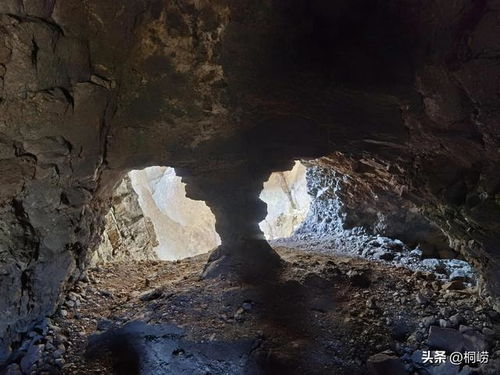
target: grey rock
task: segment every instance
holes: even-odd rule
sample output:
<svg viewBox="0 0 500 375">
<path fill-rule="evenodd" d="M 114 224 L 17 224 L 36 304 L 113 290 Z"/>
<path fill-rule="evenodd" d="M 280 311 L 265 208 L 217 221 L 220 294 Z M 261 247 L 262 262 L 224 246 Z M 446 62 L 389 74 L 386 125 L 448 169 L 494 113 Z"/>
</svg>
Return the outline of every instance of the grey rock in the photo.
<svg viewBox="0 0 500 375">
<path fill-rule="evenodd" d="M 44 345 L 40 344 L 40 345 L 31 345 L 24 357 L 21 359 L 20 366 L 23 373 L 30 373 L 32 369 L 33 366 L 42 358 L 42 354 L 44 349 Z"/>
<path fill-rule="evenodd" d="M 431 348 L 440 350 L 444 350 L 448 352 L 458 351 L 462 350 L 464 344 L 462 334 L 458 330 L 450 328 L 444 328 L 433 326 L 431 326 L 429 332 L 428 340 L 428 344 Z"/>
<path fill-rule="evenodd" d="M 458 313 L 449 317 L 449 321 L 452 327 L 455 328 L 459 327 L 464 321 L 463 317 L 459 314 Z"/>
<path fill-rule="evenodd" d="M 488 345 L 484 335 L 476 331 L 468 331 L 463 334 L 464 342 L 464 349 L 467 351 L 487 351 L 488 347 Z"/>
<path fill-rule="evenodd" d="M 15 364 L 10 364 L 6 369 L 4 375 L 21 375 L 23 374 L 19 365 L 14 363 Z"/>
<path fill-rule="evenodd" d="M 53 357 L 56 358 L 61 358 L 65 352 L 65 350 L 63 349 L 58 349 L 53 352 Z"/>
<path fill-rule="evenodd" d="M 460 367 L 449 362 L 445 362 L 445 363 L 437 365 L 435 365 L 427 367 L 427 371 L 429 372 L 429 375 L 456 375 L 459 373 Z"/>
<path fill-rule="evenodd" d="M 439 322 L 439 326 L 442 328 L 449 328 L 451 326 L 450 322 L 445 319 L 440 319 Z"/>
<path fill-rule="evenodd" d="M 466 287 L 463 281 L 461 280 L 453 280 L 453 281 L 443 284 L 442 287 L 445 290 L 462 290 L 466 288 Z"/>
<path fill-rule="evenodd" d="M 242 307 L 245 311 L 249 312 L 248 311 L 252 310 L 252 303 L 248 302 L 244 302 L 242 305 Z"/>
<path fill-rule="evenodd" d="M 97 330 L 102 331 L 104 331 L 110 328 L 113 324 L 113 322 L 107 319 L 102 319 L 98 321 L 97 326 Z"/>
<path fill-rule="evenodd" d="M 477 372 L 476 370 L 472 368 L 467 365 L 465 365 L 460 371 L 458 374 L 459 375 L 472 375 L 477 374 Z"/>
<path fill-rule="evenodd" d="M 459 328 L 459 332 L 464 333 L 470 331 L 474 330 L 472 329 L 474 328 L 466 325 L 460 325 Z"/>
<path fill-rule="evenodd" d="M 438 319 L 434 316 L 427 316 L 422 319 L 422 326 L 423 324 L 424 328 L 428 328 L 432 325 L 435 325 L 438 321 Z"/>
<path fill-rule="evenodd" d="M 391 355 L 383 353 L 378 353 L 368 358 L 367 362 L 367 366 L 368 370 L 371 375 L 407 375 L 405 368 L 402 361 L 398 357 Z"/>
<path fill-rule="evenodd" d="M 428 303 L 429 303 L 429 297 L 425 295 L 424 294 L 419 292 L 416 296 L 416 301 L 420 304 L 424 305 Z"/>
</svg>

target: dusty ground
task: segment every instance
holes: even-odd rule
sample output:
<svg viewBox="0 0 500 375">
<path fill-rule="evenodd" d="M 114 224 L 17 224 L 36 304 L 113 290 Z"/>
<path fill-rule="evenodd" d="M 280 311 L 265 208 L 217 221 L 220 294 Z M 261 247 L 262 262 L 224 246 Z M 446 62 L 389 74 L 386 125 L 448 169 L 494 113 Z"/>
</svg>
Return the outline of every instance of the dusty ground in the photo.
<svg viewBox="0 0 500 375">
<path fill-rule="evenodd" d="M 200 274 L 207 257 L 201 256 L 174 262 L 152 261 L 122 264 L 109 264 L 89 272 L 88 279 L 80 282 L 50 326 L 47 342 L 60 351 L 38 369 L 39 373 L 57 373 L 57 367 L 65 374 L 88 374 L 137 373 L 140 366 L 155 366 L 159 369 L 148 373 L 223 374 L 330 374 L 346 375 L 367 374 L 366 362 L 371 355 L 389 350 L 397 357 L 410 357 L 414 351 L 425 347 L 430 317 L 434 317 L 434 324 L 458 312 L 465 317 L 463 323 L 482 330 L 487 321 L 491 329 L 496 330 L 498 316 L 480 303 L 475 290 L 448 290 L 432 275 L 356 258 L 306 253 L 286 248 L 277 248 L 287 263 L 285 270 L 272 282 L 259 285 L 244 285 L 224 280 L 202 280 Z M 125 343 L 129 336 L 118 329 L 133 321 L 140 322 L 141 337 L 150 352 L 160 349 L 155 358 L 146 360 L 150 364 L 140 365 Z M 86 359 L 85 354 L 89 335 L 107 330 L 107 334 L 92 340 Z M 409 374 L 421 373 L 410 361 L 406 366 Z M 492 353 L 499 348 L 497 339 L 489 338 Z"/>
</svg>

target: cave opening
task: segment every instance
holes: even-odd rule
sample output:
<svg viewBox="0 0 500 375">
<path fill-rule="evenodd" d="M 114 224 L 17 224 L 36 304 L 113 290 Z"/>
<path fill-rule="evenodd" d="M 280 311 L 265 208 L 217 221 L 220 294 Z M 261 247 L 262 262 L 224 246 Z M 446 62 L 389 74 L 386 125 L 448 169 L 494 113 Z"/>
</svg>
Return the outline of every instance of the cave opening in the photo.
<svg viewBox="0 0 500 375">
<path fill-rule="evenodd" d="M 359 219 L 360 212 L 352 214 L 342 200 L 348 194 L 345 176 L 332 169 L 318 166 L 319 160 L 308 161 L 294 160 L 290 170 L 273 172 L 263 184 L 259 197 L 266 205 L 266 217 L 258 223 L 265 239 L 273 247 L 285 246 L 305 251 L 328 254 L 341 254 L 390 263 L 396 266 L 433 273 L 437 278 L 447 281 L 460 280 L 470 286 L 476 286 L 477 277 L 473 267 L 458 253 L 449 247 L 442 233 L 423 218 L 401 213 L 402 207 L 396 212 L 363 212 L 372 217 Z M 91 260 L 91 264 L 119 261 L 161 260 L 174 261 L 210 252 L 222 244 L 216 229 L 216 217 L 204 201 L 190 199 L 186 195 L 186 185 L 176 173 L 174 168 L 154 166 L 129 172 L 115 189 L 110 210 L 105 218 L 106 224 L 100 243 Z M 356 215 L 355 219 L 350 219 L 348 215 Z"/>
</svg>

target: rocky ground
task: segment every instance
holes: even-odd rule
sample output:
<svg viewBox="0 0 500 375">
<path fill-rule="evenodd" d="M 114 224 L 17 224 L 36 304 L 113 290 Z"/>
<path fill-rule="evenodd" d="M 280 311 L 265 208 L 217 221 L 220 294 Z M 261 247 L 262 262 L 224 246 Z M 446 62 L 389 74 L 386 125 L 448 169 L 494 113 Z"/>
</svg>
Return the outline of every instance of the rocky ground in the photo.
<svg viewBox="0 0 500 375">
<path fill-rule="evenodd" d="M 411 270 L 385 263 L 339 255 L 326 255 L 280 247 L 276 249 L 286 261 L 283 271 L 272 280 L 254 285 L 241 284 L 222 279 L 204 280 L 199 277 L 207 255 L 172 262 L 160 261 L 143 261 L 135 263 L 113 263 L 90 270 L 70 294 L 56 315 L 42 323 L 31 333 L 23 348 L 26 354 L 7 368 L 6 374 L 215 374 L 313 374 L 362 375 L 420 374 L 433 375 L 500 374 L 500 315 L 485 305 L 474 287 L 457 277 L 448 282 L 432 273 Z M 422 353 L 429 350 L 489 352 L 488 363 L 456 366 L 448 362 L 441 364 L 424 364 Z"/>
<path fill-rule="evenodd" d="M 367 233 L 361 228 L 354 228 L 354 230 L 346 230 L 336 231 L 334 235 L 328 233 L 324 236 L 312 235 L 295 235 L 291 237 L 271 241 L 273 246 L 282 246 L 301 250 L 313 253 L 323 254 L 332 256 L 341 255 L 383 262 L 394 266 L 407 268 L 411 270 L 432 273 L 440 280 L 444 282 L 456 280 L 462 280 L 467 286 L 472 287 L 477 284 L 477 275 L 469 263 L 460 259 L 451 259 L 426 257 L 420 245 L 412 249 L 399 240 Z"/>
</svg>

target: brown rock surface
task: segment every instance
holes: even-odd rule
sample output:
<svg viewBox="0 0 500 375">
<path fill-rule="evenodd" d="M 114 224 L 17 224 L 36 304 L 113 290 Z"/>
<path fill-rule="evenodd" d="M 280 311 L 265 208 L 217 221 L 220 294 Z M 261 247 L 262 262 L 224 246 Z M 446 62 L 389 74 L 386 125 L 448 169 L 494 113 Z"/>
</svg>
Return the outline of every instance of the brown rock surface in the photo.
<svg viewBox="0 0 500 375">
<path fill-rule="evenodd" d="M 157 238 L 153 224 L 149 218 L 145 216 L 139 204 L 138 197 L 132 186 L 130 178 L 126 176 L 114 192 L 112 198 L 112 205 L 105 217 L 106 222 L 99 246 L 91 255 L 90 265 L 97 265 L 102 263 L 144 260 L 152 260 L 159 259 L 154 249 L 158 244 Z"/>
</svg>

